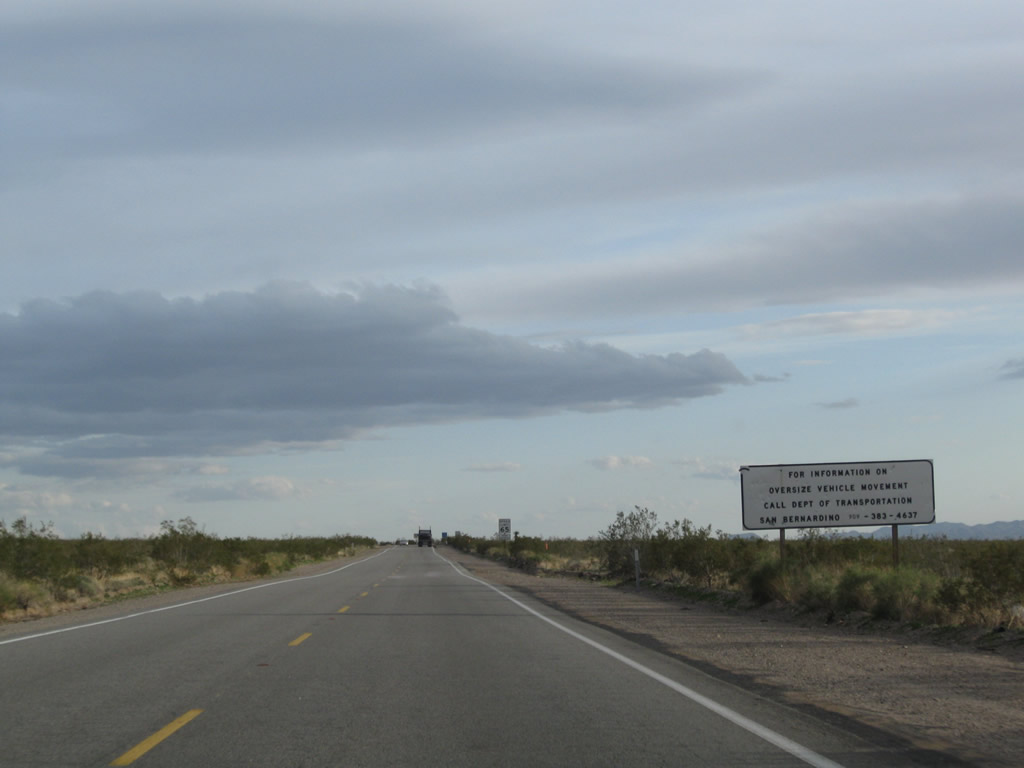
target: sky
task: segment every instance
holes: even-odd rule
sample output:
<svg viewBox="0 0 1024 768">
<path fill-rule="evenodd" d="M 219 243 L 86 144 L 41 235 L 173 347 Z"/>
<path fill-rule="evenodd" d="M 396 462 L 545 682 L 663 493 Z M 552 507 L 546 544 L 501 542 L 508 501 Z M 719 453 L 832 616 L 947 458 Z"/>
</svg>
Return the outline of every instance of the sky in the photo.
<svg viewBox="0 0 1024 768">
<path fill-rule="evenodd" d="M 187 516 L 217 536 L 356 535 L 392 540 L 425 528 L 490 536 L 504 517 L 523 535 L 588 538 L 636 506 L 731 534 L 742 531 L 740 465 L 932 459 L 937 521 L 973 524 L 1024 518 L 1024 488 L 1018 476 L 1024 429 L 1024 15 L 1019 2 L 920 0 L 594 3 L 569 0 L 354 2 L 0 0 L 0 520 L 51 524 L 60 535 L 145 536 Z"/>
</svg>

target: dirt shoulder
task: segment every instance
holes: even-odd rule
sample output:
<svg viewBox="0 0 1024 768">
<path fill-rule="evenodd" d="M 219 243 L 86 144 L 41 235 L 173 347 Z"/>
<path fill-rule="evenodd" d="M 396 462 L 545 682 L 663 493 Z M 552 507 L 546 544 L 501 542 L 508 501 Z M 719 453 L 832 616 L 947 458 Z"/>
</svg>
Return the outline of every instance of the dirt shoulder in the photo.
<svg viewBox="0 0 1024 768">
<path fill-rule="evenodd" d="M 1005 642 L 995 651 L 955 642 L 942 644 L 936 635 L 893 628 L 878 630 L 802 620 L 778 610 L 732 610 L 650 591 L 609 587 L 570 577 L 531 576 L 485 559 L 446 548 L 440 552 L 490 583 L 514 588 L 576 617 L 643 642 L 760 693 L 800 707 L 812 707 L 897 736 L 921 748 L 946 752 L 973 764 L 987 766 L 1020 766 L 1024 752 L 1024 648 Z"/>
<path fill-rule="evenodd" d="M 17 634 L 53 632 L 83 621 L 96 622 L 115 620 L 127 615 L 157 610 L 187 601 L 196 601 L 269 583 L 318 575 L 378 554 L 380 550 L 369 550 L 353 556 L 300 565 L 286 572 L 268 578 L 241 580 L 172 589 L 144 596 L 129 595 L 97 605 L 63 605 L 54 613 L 44 616 L 25 616 L 14 620 L 0 621 L 0 639 Z"/>
</svg>

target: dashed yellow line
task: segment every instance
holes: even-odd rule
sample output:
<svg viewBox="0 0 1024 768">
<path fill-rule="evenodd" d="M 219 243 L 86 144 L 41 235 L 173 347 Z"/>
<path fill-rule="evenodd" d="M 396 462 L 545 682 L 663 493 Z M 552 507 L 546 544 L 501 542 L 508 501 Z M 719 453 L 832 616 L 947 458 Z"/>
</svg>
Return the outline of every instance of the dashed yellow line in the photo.
<svg viewBox="0 0 1024 768">
<path fill-rule="evenodd" d="M 368 591 L 364 592 L 359 595 L 360 598 L 368 596 Z"/>
<path fill-rule="evenodd" d="M 304 633 L 289 643 L 289 646 L 297 646 L 303 642 L 310 637 L 312 633 Z"/>
<path fill-rule="evenodd" d="M 338 613 L 343 613 L 347 612 L 350 608 L 351 607 L 347 605 L 338 610 Z"/>
<path fill-rule="evenodd" d="M 127 766 L 149 751 L 182 727 L 202 713 L 202 709 L 193 709 L 184 714 L 131 749 L 112 762 L 110 766 Z"/>
</svg>

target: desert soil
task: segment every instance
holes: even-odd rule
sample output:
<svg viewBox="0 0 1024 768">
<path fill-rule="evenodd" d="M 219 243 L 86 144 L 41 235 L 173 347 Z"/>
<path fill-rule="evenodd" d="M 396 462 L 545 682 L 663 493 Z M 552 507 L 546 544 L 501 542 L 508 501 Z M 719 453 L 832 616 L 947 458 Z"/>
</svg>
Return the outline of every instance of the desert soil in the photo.
<svg viewBox="0 0 1024 768">
<path fill-rule="evenodd" d="M 1024 652 L 1019 633 L 1007 633 L 1003 642 L 981 649 L 977 638 L 889 626 L 851 626 L 850 622 L 826 624 L 824 617 L 797 616 L 783 609 L 731 609 L 632 587 L 610 587 L 567 576 L 533 576 L 475 556 L 444 548 L 442 553 L 485 581 L 517 590 L 583 620 L 641 641 L 767 696 L 795 705 L 828 711 L 830 718 L 847 718 L 898 737 L 924 749 L 940 751 L 979 766 L 1024 766 Z"/>
</svg>

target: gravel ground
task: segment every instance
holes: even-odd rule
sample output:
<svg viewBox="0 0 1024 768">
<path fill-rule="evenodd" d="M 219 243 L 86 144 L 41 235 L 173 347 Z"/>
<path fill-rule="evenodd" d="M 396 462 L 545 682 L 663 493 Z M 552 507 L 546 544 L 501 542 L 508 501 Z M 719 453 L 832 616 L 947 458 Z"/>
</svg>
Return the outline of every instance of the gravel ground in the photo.
<svg viewBox="0 0 1024 768">
<path fill-rule="evenodd" d="M 513 588 L 581 619 L 631 637 L 762 694 L 798 706 L 825 710 L 831 719 L 845 719 L 895 735 L 922 748 L 941 751 L 980 766 L 1024 766 L 1024 646 L 1019 642 L 1002 642 L 996 650 L 982 650 L 970 643 L 939 642 L 936 635 L 893 627 L 866 629 L 796 617 L 779 609 L 732 610 L 629 587 L 613 588 L 570 577 L 531 576 L 485 559 L 444 548 L 439 551 L 489 583 Z"/>
</svg>

